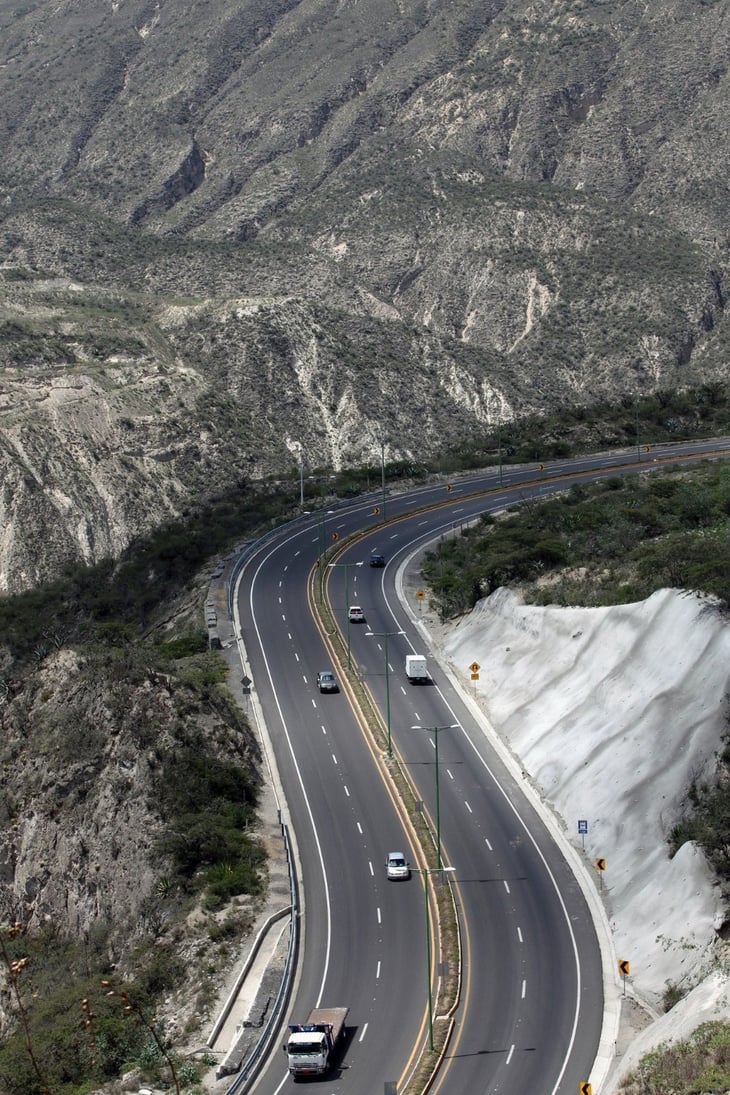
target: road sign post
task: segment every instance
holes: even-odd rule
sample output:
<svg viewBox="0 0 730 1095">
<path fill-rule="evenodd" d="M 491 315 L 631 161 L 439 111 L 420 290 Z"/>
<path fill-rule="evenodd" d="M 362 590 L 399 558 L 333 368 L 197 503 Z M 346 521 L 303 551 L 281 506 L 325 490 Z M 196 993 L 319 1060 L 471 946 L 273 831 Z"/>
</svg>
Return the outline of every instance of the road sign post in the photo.
<svg viewBox="0 0 730 1095">
<path fill-rule="evenodd" d="M 578 833 L 582 838 L 582 843 L 583 851 L 585 851 L 585 836 L 588 832 L 588 821 L 585 819 L 579 819 L 577 825 L 578 823 Z"/>
</svg>

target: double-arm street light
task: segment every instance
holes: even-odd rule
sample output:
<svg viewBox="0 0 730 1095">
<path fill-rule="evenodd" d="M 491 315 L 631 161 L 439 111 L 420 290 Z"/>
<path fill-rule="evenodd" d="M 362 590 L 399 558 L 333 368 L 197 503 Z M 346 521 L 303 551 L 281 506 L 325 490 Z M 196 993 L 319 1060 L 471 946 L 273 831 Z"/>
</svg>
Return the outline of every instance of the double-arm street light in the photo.
<svg viewBox="0 0 730 1095">
<path fill-rule="evenodd" d="M 423 876 L 425 907 L 426 945 L 426 965 L 429 1037 L 429 1049 L 434 1051 L 433 1024 L 433 994 L 431 970 L 432 961 L 431 940 L 431 932 L 428 885 L 428 875 L 433 874 L 438 874 L 441 882 L 445 881 L 445 875 L 457 869 L 453 867 L 441 867 L 437 868 L 411 868 Z"/>
<path fill-rule="evenodd" d="M 406 634 L 402 629 L 398 631 L 379 633 L 371 631 L 366 632 L 366 637 L 379 637 L 384 639 L 385 672 L 386 688 L 387 739 L 387 754 L 390 759 L 392 755 L 391 720 L 390 691 L 390 669 L 388 655 L 388 639 L 391 637 Z"/>
<path fill-rule="evenodd" d="M 440 792 L 439 769 L 439 733 L 445 730 L 455 729 L 459 727 L 458 723 L 445 726 L 425 726 L 417 725 L 410 727 L 415 730 L 423 730 L 434 734 L 435 757 L 436 795 L 437 865 L 437 869 L 442 869 L 441 841 L 440 818 Z"/>
<path fill-rule="evenodd" d="M 331 568 L 338 567 L 343 567 L 345 570 L 345 597 L 347 616 L 347 627 L 346 631 L 347 639 L 347 658 L 348 668 L 351 668 L 351 653 L 350 630 L 349 605 L 349 569 L 352 567 L 359 567 L 363 566 L 363 560 L 352 563 L 328 563 L 327 566 Z"/>
</svg>

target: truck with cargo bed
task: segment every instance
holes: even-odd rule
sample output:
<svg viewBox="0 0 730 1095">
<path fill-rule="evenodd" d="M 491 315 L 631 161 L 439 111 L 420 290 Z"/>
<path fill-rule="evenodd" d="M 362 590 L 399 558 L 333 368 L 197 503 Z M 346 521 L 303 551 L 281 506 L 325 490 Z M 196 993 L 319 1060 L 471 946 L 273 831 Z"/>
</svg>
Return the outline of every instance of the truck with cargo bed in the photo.
<svg viewBox="0 0 730 1095">
<path fill-rule="evenodd" d="M 300 1077 L 323 1075 L 329 1070 L 333 1053 L 346 1034 L 346 1019 L 349 1009 L 344 1007 L 313 1009 L 305 1023 L 289 1025 L 289 1037 L 283 1048 L 287 1055 L 289 1072 L 295 1080 Z"/>
<path fill-rule="evenodd" d="M 431 680 L 427 667 L 427 658 L 422 655 L 410 654 L 406 656 L 405 668 L 407 679 L 412 683 L 427 683 Z"/>
</svg>

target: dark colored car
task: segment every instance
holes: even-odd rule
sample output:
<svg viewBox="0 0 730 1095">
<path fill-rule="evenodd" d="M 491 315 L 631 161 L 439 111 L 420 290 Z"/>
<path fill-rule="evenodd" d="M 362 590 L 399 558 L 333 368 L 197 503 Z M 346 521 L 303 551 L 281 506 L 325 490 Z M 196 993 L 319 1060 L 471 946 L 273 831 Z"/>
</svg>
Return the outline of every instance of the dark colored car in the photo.
<svg viewBox="0 0 730 1095">
<path fill-rule="evenodd" d="M 383 554 L 377 551 L 373 551 L 370 555 L 369 564 L 372 567 L 376 567 L 380 568 L 385 566 L 385 558 Z"/>
</svg>

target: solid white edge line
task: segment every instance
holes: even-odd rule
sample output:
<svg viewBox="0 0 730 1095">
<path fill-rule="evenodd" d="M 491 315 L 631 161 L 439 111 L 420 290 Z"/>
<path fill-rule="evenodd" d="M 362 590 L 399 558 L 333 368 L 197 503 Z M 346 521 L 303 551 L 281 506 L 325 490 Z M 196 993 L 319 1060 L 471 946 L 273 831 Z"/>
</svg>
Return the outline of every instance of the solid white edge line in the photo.
<svg viewBox="0 0 730 1095">
<path fill-rule="evenodd" d="M 581 889 L 592 917 L 601 956 L 604 996 L 603 1020 L 595 1059 L 591 1071 L 590 1081 L 598 1092 L 607 1077 L 614 1059 L 620 1018 L 621 999 L 618 987 L 616 958 L 606 912 L 586 868 L 577 851 L 565 837 L 555 817 L 522 774 L 522 770 L 479 706 L 448 663 L 439 660 L 440 668 L 471 713 L 474 720 L 543 822 L 553 840 L 559 848 Z M 557 895 L 572 945 L 576 970 L 575 1006 L 569 1046 L 553 1089 L 544 1095 L 557 1095 L 575 1042 L 582 995 L 581 964 L 571 918 L 555 878 L 543 854 L 518 810 L 496 779 L 489 766 L 465 730 L 460 728 L 465 740 L 515 815 L 542 862 Z M 401 563 L 396 574 L 395 589 L 401 606 L 432 648 L 432 655 L 436 657 L 435 645 L 425 624 L 412 609 L 403 590 L 403 576 L 412 558 L 429 542 L 439 538 L 437 530 L 435 535 L 421 542 Z M 445 697 L 440 693 L 447 710 L 458 721 Z"/>
</svg>

